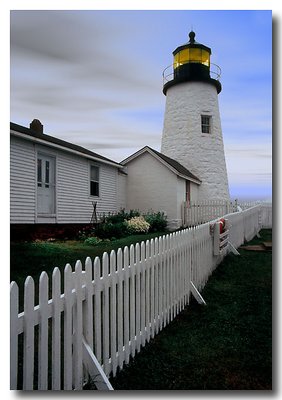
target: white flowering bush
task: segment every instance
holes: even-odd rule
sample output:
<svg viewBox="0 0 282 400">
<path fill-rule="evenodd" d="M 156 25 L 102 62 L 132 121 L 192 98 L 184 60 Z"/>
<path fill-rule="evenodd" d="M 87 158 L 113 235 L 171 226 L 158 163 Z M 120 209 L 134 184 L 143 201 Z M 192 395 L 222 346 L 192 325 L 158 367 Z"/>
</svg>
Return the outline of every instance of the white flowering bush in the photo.
<svg viewBox="0 0 282 400">
<path fill-rule="evenodd" d="M 148 232 L 150 228 L 150 224 L 147 222 L 146 221 L 143 216 L 136 216 L 127 221 L 126 222 L 128 231 L 132 234 L 135 233 L 146 233 Z"/>
</svg>

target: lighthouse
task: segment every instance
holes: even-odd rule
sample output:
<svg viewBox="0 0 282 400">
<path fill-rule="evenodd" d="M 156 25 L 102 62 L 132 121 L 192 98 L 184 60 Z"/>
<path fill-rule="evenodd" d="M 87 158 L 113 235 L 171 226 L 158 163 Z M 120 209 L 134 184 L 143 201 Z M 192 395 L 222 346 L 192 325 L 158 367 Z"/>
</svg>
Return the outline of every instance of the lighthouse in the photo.
<svg viewBox="0 0 282 400">
<path fill-rule="evenodd" d="M 195 41 L 195 33 L 191 30 L 188 42 L 176 48 L 173 53 L 173 64 L 164 71 L 163 75 L 164 81 L 163 92 L 166 97 L 166 101 L 161 151 L 165 155 L 174 159 L 185 167 L 201 180 L 198 195 L 198 200 L 229 200 L 229 189 L 219 108 L 218 96 L 222 89 L 220 81 L 220 68 L 210 63 L 211 49 L 204 45 Z"/>
</svg>

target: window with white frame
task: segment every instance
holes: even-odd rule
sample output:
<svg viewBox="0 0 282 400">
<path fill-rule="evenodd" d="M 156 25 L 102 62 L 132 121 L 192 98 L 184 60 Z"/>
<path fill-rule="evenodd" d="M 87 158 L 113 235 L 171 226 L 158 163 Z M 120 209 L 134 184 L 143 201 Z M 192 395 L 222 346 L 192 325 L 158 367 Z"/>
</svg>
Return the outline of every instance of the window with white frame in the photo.
<svg viewBox="0 0 282 400">
<path fill-rule="evenodd" d="M 93 196 L 99 196 L 99 167 L 94 165 L 90 165 L 90 195 Z"/>
<path fill-rule="evenodd" d="M 205 115 L 201 115 L 201 131 L 202 133 L 206 133 L 210 134 L 211 132 L 211 116 Z"/>
</svg>

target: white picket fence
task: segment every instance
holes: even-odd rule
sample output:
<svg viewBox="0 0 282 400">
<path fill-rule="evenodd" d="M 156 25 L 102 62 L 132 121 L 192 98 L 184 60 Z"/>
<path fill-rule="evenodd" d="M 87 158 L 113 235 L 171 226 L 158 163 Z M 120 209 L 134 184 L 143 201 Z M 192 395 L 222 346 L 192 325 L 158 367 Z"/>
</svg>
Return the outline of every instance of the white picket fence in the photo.
<svg viewBox="0 0 282 400">
<path fill-rule="evenodd" d="M 185 227 L 194 226 L 208 222 L 213 220 L 218 217 L 237 211 L 237 203 L 223 200 L 206 200 L 208 201 L 194 202 L 183 202 L 182 207 L 182 226 Z"/>
<path fill-rule="evenodd" d="M 195 226 L 199 224 L 202 224 L 227 214 L 239 211 L 246 210 L 255 206 L 261 206 L 267 210 L 267 215 L 269 215 L 269 211 L 272 206 L 271 203 L 255 201 L 253 202 L 239 202 L 236 200 L 232 202 L 223 200 L 205 200 L 207 201 L 195 202 L 183 202 L 182 207 L 182 226 L 185 227 Z M 272 217 L 272 213 L 271 215 L 270 220 Z"/>
<path fill-rule="evenodd" d="M 143 242 L 103 255 L 102 260 L 95 258 L 94 262 L 87 258 L 83 269 L 81 261 L 76 261 L 74 272 L 68 263 L 62 276 L 58 268 L 54 268 L 51 285 L 46 272 L 42 272 L 39 282 L 39 304 L 35 306 L 34 301 L 35 283 L 30 276 L 25 280 L 24 301 L 24 311 L 19 313 L 19 288 L 15 282 L 11 283 L 10 343 L 11 363 L 11 389 L 36 390 L 81 390 L 85 381 L 91 376 L 91 362 L 95 359 L 101 365 L 106 376 L 115 375 L 144 345 L 174 319 L 177 314 L 189 303 L 191 289 L 201 291 L 213 271 L 230 249 L 226 246 L 217 253 L 214 248 L 215 242 L 213 225 L 215 221 Z M 257 206 L 241 212 L 233 213 L 225 216 L 229 221 L 228 239 L 237 247 L 254 236 L 263 226 L 261 207 Z"/>
</svg>

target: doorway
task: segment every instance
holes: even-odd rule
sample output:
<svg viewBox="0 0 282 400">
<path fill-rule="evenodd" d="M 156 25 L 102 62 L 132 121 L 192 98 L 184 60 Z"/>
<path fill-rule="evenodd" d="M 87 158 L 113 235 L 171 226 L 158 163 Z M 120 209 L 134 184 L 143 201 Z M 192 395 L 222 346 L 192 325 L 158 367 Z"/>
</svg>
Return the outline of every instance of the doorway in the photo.
<svg viewBox="0 0 282 400">
<path fill-rule="evenodd" d="M 37 214 L 46 215 L 50 216 L 55 214 L 55 159 L 54 157 L 38 154 L 37 161 Z"/>
</svg>

